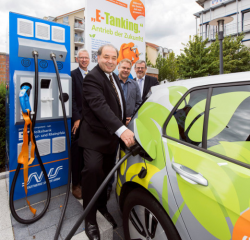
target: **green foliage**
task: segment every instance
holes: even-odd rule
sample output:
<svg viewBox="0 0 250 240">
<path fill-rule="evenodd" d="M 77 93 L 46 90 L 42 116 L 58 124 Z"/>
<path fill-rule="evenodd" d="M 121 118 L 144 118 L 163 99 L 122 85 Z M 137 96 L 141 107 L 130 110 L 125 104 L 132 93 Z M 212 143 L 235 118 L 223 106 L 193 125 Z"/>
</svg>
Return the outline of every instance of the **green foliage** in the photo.
<svg viewBox="0 0 250 240">
<path fill-rule="evenodd" d="M 210 75 L 215 75 L 219 74 L 220 63 L 219 62 L 219 54 L 220 44 L 217 36 L 215 41 L 210 46 L 206 47 L 208 40 L 202 41 L 202 37 L 196 35 L 186 44 L 182 53 L 177 59 L 179 68 L 179 73 L 181 78 L 185 79 L 190 78 L 200 77 Z M 236 37 L 230 36 L 226 36 L 223 41 L 223 59 L 224 73 L 228 73 L 248 71 L 250 70 L 250 54 L 249 49 L 242 42 L 244 35 L 242 34 Z"/>
<path fill-rule="evenodd" d="M 6 140 L 5 133 L 5 115 L 6 117 L 5 108 L 5 104 L 6 88 L 4 83 L 1 83 L 0 86 L 0 167 L 4 166 L 5 160 L 5 144 Z"/>
<path fill-rule="evenodd" d="M 179 68 L 176 57 L 175 56 L 174 52 L 171 52 L 168 57 L 167 60 L 167 66 L 166 64 L 167 70 L 166 79 L 170 82 L 176 81 L 177 77 L 178 79 L 178 74 Z"/>
<path fill-rule="evenodd" d="M 250 69 L 250 55 L 249 48 L 246 47 L 242 42 L 244 36 L 242 33 L 241 35 L 234 37 L 230 36 L 226 36 L 223 41 L 223 61 L 224 73 L 229 73 L 240 72 L 249 71 Z M 219 54 L 220 44 L 218 38 L 219 37 L 216 37 L 216 41 L 211 44 L 210 49 L 210 53 L 211 63 L 209 67 L 209 72 L 211 75 L 215 75 L 219 74 Z"/>
<path fill-rule="evenodd" d="M 156 60 L 156 65 L 151 66 L 159 70 L 158 79 L 160 81 L 167 79 L 167 80 L 171 82 L 176 80 L 178 77 L 178 67 L 177 60 L 174 53 L 172 51 L 167 58 L 164 58 L 159 54 Z"/>
<path fill-rule="evenodd" d="M 190 39 L 187 44 L 182 44 L 185 46 L 183 52 L 178 57 L 179 71 L 180 77 L 185 79 L 188 78 L 193 78 L 197 77 L 206 76 L 209 74 L 209 66 L 211 62 L 211 60 L 209 54 L 210 48 L 206 48 L 206 44 L 208 43 L 208 38 L 204 41 L 202 41 L 202 37 L 195 35 L 192 40 L 190 36 Z"/>
<path fill-rule="evenodd" d="M 167 78 L 167 60 L 164 58 L 159 54 L 156 60 L 156 65 L 153 66 L 153 67 L 158 69 L 159 71 L 158 77 L 158 81 L 161 81 Z"/>
</svg>

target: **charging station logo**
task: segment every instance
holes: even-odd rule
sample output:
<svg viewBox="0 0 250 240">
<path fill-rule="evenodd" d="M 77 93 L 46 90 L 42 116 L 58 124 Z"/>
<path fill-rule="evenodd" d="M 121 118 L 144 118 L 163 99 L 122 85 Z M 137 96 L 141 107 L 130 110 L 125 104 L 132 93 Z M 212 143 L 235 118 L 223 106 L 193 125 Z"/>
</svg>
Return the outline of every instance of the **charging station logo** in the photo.
<svg viewBox="0 0 250 240">
<path fill-rule="evenodd" d="M 29 67 L 31 65 L 31 61 L 29 59 L 25 58 L 23 58 L 21 62 L 21 64 L 25 67 Z"/>
<path fill-rule="evenodd" d="M 41 60 L 39 64 L 40 67 L 44 69 L 48 67 L 48 62 L 44 60 Z"/>
<path fill-rule="evenodd" d="M 35 187 L 36 185 L 38 186 L 43 185 L 42 181 L 43 179 L 43 175 L 44 177 L 42 170 L 39 176 L 37 172 L 35 172 L 29 175 L 27 185 L 28 187 L 32 180 L 34 178 L 37 184 L 33 185 L 30 187 L 27 188 Z M 58 166 L 54 172 L 54 168 L 52 168 L 49 170 L 48 177 L 50 182 L 53 182 L 60 179 L 59 177 L 59 179 L 57 178 L 59 171 L 63 169 L 63 166 L 59 166 L 59 168 Z M 24 187 L 24 183 L 22 183 L 22 187 Z M 45 181 L 44 184 L 46 183 Z"/>
<path fill-rule="evenodd" d="M 57 62 L 58 68 L 60 70 L 64 69 L 63 68 L 63 63 L 61 62 Z"/>
</svg>

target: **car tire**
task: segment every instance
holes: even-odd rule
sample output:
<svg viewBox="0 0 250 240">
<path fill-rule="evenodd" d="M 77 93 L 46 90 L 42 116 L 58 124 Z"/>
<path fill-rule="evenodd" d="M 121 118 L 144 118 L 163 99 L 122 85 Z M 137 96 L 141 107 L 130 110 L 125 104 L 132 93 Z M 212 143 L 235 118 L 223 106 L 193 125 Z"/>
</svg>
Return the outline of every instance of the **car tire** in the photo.
<svg viewBox="0 0 250 240">
<path fill-rule="evenodd" d="M 167 214 L 159 203 L 152 195 L 148 193 L 142 189 L 138 188 L 131 191 L 126 198 L 124 203 L 123 214 L 123 224 L 125 239 L 128 240 L 147 240 L 151 239 L 158 240 L 181 240 L 181 239 L 176 229 L 171 220 Z"/>
</svg>

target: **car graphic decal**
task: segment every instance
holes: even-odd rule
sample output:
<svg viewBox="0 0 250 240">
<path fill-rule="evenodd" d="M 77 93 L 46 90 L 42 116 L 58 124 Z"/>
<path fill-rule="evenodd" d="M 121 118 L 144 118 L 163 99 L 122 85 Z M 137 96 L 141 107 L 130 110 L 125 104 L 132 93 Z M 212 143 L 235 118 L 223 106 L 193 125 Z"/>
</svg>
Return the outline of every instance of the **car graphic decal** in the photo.
<svg viewBox="0 0 250 240">
<path fill-rule="evenodd" d="M 128 158 L 120 168 L 116 189 L 118 197 L 124 183 L 130 181 L 136 182 L 148 190 L 160 202 L 175 224 L 177 224 L 181 215 L 190 215 L 190 219 L 197 228 L 197 232 L 202 233 L 202 239 L 221 239 L 244 240 L 250 238 L 250 191 L 239 186 L 250 186 L 250 178 L 248 169 L 242 174 L 242 167 L 227 161 L 178 143 L 170 139 L 166 139 L 162 142 L 161 129 L 164 123 L 171 111 L 188 89 L 182 86 L 173 86 L 168 88 L 158 90 L 156 94 L 151 96 L 147 102 L 145 102 L 139 110 L 135 118 L 140 120 L 141 124 L 150 132 L 151 137 L 156 143 L 157 158 L 151 162 L 146 161 L 148 169 L 148 175 L 143 180 L 138 177 L 141 167 L 145 167 L 143 159 L 139 156 Z M 208 139 L 211 139 L 219 134 L 224 130 L 237 109 L 244 100 L 250 96 L 250 92 L 231 92 L 212 96 L 209 115 Z M 196 134 L 203 130 L 204 114 L 206 100 L 202 100 L 192 107 L 183 124 L 184 131 L 190 140 L 199 143 L 202 141 L 202 134 Z M 207 149 L 249 164 L 250 162 L 250 142 L 229 142 L 221 141 L 217 144 Z M 172 170 L 171 162 L 176 162 L 184 165 L 189 162 L 188 166 L 195 171 L 204 173 L 204 177 L 210 179 L 208 187 L 202 187 L 198 184 L 194 185 L 187 182 Z M 166 134 L 180 140 L 180 131 L 175 117 L 171 117 L 166 130 Z M 186 107 L 190 100 L 190 94 L 187 95 L 178 108 L 178 111 Z M 169 177 L 172 186 L 179 194 L 176 195 L 174 201 L 170 188 L 168 179 Z M 143 136 L 142 132 L 143 130 L 139 124 L 136 130 L 139 136 Z M 146 142 L 143 138 L 140 138 L 143 149 L 147 149 Z M 228 113 L 221 116 L 221 109 L 228 109 Z M 176 208 L 174 203 L 175 199 L 180 207 Z M 164 171 L 166 167 L 168 170 L 168 177 Z M 197 194 L 198 187 L 203 194 Z M 159 187 L 158 181 L 162 181 L 161 187 Z M 204 158 L 209 159 L 204 164 Z M 165 158 L 162 152 L 162 148 L 164 150 Z M 165 98 L 169 95 L 169 99 Z"/>
</svg>

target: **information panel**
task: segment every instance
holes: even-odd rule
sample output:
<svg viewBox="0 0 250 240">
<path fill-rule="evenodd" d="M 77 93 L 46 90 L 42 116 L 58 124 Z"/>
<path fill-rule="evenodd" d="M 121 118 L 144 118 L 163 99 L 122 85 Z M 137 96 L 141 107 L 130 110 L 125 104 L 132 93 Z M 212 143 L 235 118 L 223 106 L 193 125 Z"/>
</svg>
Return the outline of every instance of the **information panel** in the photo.
<svg viewBox="0 0 250 240">
<path fill-rule="evenodd" d="M 131 59 L 133 66 L 135 62 L 140 59 L 145 60 L 145 0 L 95 0 L 94 2 L 91 0 L 86 0 L 85 34 L 85 46 L 90 54 L 90 63 L 89 68 L 92 69 L 97 63 L 97 51 L 100 46 L 110 43 L 114 45 L 119 51 L 119 55 L 118 62 L 125 58 Z"/>
</svg>

